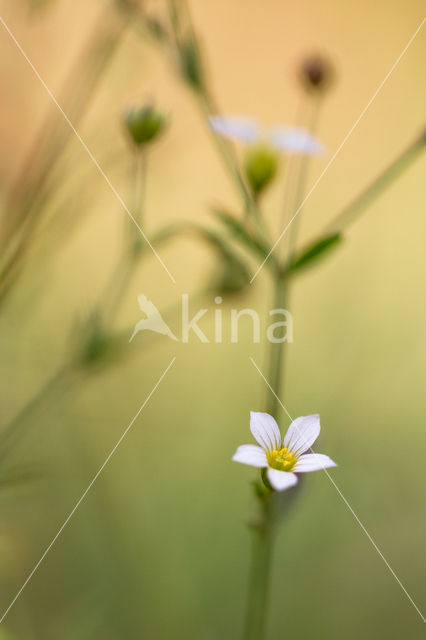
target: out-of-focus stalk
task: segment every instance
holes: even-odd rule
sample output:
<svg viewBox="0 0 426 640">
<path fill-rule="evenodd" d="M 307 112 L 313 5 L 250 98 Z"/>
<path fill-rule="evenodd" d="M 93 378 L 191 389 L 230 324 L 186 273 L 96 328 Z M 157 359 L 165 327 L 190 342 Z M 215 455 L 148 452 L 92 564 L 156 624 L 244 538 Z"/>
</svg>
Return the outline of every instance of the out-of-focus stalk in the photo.
<svg viewBox="0 0 426 640">
<path fill-rule="evenodd" d="M 299 173 L 296 180 L 296 185 L 295 196 L 292 209 L 290 211 L 290 221 L 303 199 L 306 188 L 306 182 L 312 157 L 308 154 L 303 154 L 300 160 L 300 166 Z M 300 228 L 302 210 L 301 209 L 293 220 L 289 228 L 288 258 L 289 262 L 294 256 L 295 251 Z M 312 104 L 312 110 L 308 130 L 313 137 L 316 133 L 322 102 L 322 95 L 318 95 L 314 97 Z"/>
<path fill-rule="evenodd" d="M 98 306 L 103 309 L 110 323 L 114 317 L 123 298 L 146 247 L 145 242 L 136 226 L 126 218 L 124 222 L 125 226 L 125 235 L 122 253 L 108 283 Z M 132 184 L 130 189 L 134 195 L 134 217 L 140 227 L 144 224 L 146 191 L 148 150 L 142 149 L 132 157 L 133 170 L 131 180 Z"/>
<path fill-rule="evenodd" d="M 23 428 L 31 416 L 35 416 L 41 407 L 52 394 L 57 394 L 60 388 L 64 386 L 69 379 L 71 371 L 68 365 L 61 365 L 36 392 L 8 424 L 4 428 L 0 430 L 0 476 L 4 474 L 5 468 L 4 462 L 22 434 Z"/>
<path fill-rule="evenodd" d="M 415 161 L 426 148 L 426 128 L 420 136 L 416 137 L 400 155 L 377 177 L 347 206 L 327 225 L 326 232 L 341 232 L 348 226 L 377 198 Z"/>
<path fill-rule="evenodd" d="M 45 119 L 3 208 L 3 229 L 0 240 L 0 303 L 21 271 L 35 232 L 39 227 L 49 197 L 59 178 L 58 165 L 70 140 L 74 135 L 72 130 L 56 106 L 51 104 Z M 89 40 L 69 76 L 64 83 L 64 90 L 57 100 L 75 127 L 80 123 L 94 94 L 99 82 L 120 42 L 127 23 L 115 17 L 107 7 L 96 21 L 95 30 L 91 32 Z"/>
</svg>

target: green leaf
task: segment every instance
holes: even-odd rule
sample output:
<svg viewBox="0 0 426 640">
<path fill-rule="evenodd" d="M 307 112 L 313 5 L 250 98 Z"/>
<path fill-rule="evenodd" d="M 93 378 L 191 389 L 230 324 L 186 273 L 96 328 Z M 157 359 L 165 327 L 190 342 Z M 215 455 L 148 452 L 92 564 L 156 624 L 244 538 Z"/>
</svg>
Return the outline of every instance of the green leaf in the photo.
<svg viewBox="0 0 426 640">
<path fill-rule="evenodd" d="M 269 249 L 261 240 L 251 233 L 243 223 L 232 215 L 224 210 L 215 208 L 211 211 L 232 234 L 242 244 L 246 246 L 250 251 L 254 253 L 263 260 L 269 255 Z"/>
<path fill-rule="evenodd" d="M 235 252 L 225 239 L 215 232 L 200 226 L 194 227 L 194 229 L 206 242 L 216 250 L 219 256 L 219 261 L 218 268 L 213 278 L 212 289 L 217 293 L 223 295 L 235 294 L 242 291 L 248 287 L 250 283 L 250 274 L 245 264 Z"/>
<path fill-rule="evenodd" d="M 287 270 L 287 273 L 294 273 L 312 265 L 325 256 L 342 241 L 343 237 L 340 233 L 334 233 L 323 237 L 313 243 L 305 249 L 292 261 Z"/>
</svg>

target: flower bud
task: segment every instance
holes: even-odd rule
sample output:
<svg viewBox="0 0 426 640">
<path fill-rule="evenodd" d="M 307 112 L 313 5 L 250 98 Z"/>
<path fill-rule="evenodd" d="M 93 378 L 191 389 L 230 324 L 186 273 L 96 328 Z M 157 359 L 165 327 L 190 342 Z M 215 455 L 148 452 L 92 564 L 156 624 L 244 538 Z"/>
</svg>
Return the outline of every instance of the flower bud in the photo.
<svg viewBox="0 0 426 640">
<path fill-rule="evenodd" d="M 202 63 L 200 53 L 196 42 L 191 37 L 187 37 L 179 46 L 180 64 L 182 76 L 191 88 L 198 92 L 202 91 L 204 84 L 204 76 Z"/>
<path fill-rule="evenodd" d="M 300 74 L 301 80 L 306 89 L 310 91 L 320 92 L 328 89 L 332 83 L 334 78 L 334 70 L 330 62 L 323 56 L 317 54 L 308 57 L 303 61 L 300 70 Z"/>
<path fill-rule="evenodd" d="M 274 149 L 266 145 L 257 145 L 248 149 L 245 160 L 245 173 L 249 183 L 253 191 L 256 195 L 260 194 L 264 189 L 272 180 L 276 173 L 278 162 L 278 155 Z"/>
<path fill-rule="evenodd" d="M 127 130 L 132 140 L 137 146 L 141 146 L 153 141 L 162 131 L 165 125 L 165 119 L 163 114 L 152 105 L 147 105 L 139 108 L 135 107 L 130 109 L 124 116 L 124 122 Z"/>
</svg>

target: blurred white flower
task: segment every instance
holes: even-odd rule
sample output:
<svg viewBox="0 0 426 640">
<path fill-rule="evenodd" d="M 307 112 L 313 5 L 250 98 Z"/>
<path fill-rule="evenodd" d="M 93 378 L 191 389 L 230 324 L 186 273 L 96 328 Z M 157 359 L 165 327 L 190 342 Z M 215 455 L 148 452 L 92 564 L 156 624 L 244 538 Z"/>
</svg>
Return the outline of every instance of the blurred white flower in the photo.
<svg viewBox="0 0 426 640">
<path fill-rule="evenodd" d="M 312 155 L 318 155 L 324 153 L 324 146 L 318 141 L 305 129 L 298 127 L 275 126 L 269 127 L 262 126 L 256 120 L 240 117 L 232 117 L 213 116 L 209 118 L 210 127 L 216 133 L 224 137 L 234 139 L 249 144 L 264 144 L 273 148 L 276 150 L 289 153 L 298 153 Z"/>
<path fill-rule="evenodd" d="M 260 468 L 267 468 L 267 478 L 272 487 L 278 491 L 283 491 L 298 483 L 297 473 L 302 473 L 314 471 L 336 466 L 335 462 L 326 455 L 314 453 L 306 454 L 320 433 L 320 422 L 318 414 L 299 417 L 291 423 L 282 443 L 280 431 L 275 419 L 267 413 L 251 412 L 250 416 L 250 429 L 254 437 L 260 446 L 249 444 L 239 446 L 232 459 L 241 463 Z"/>
</svg>

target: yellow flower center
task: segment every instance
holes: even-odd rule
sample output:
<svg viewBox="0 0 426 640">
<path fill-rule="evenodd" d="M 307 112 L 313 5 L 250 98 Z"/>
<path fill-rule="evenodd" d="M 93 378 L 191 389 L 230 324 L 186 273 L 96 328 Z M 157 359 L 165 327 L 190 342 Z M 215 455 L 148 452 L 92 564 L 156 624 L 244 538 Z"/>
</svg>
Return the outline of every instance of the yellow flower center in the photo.
<svg viewBox="0 0 426 640">
<path fill-rule="evenodd" d="M 297 460 L 297 456 L 296 456 L 290 451 L 285 447 L 279 449 L 274 449 L 271 453 L 267 454 L 268 462 L 271 467 L 275 469 L 288 472 L 292 470 Z"/>
</svg>

